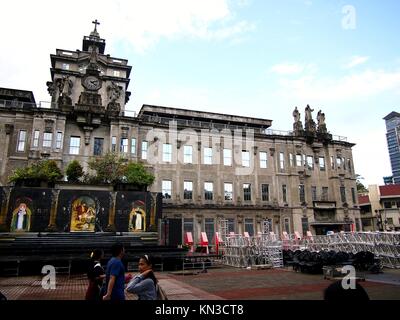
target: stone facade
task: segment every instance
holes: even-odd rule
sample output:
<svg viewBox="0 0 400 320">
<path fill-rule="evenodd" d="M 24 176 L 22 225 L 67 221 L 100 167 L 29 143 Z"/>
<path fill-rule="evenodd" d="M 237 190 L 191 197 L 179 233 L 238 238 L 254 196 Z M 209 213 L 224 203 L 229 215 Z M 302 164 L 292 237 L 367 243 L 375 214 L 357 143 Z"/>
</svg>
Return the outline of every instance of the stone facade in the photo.
<svg viewBox="0 0 400 320">
<path fill-rule="evenodd" d="M 105 41 L 92 31 L 91 36 L 84 38 L 83 51 L 57 50 L 56 55 L 51 55 L 51 81 L 47 84 L 52 97 L 51 108 L 34 107 L 26 109 L 11 107 L 0 107 L 0 139 L 1 185 L 7 185 L 7 178 L 14 168 L 24 166 L 36 160 L 46 158 L 56 160 L 63 171 L 71 160 L 78 159 L 87 170 L 87 163 L 92 157 L 112 151 L 122 154 L 130 160 L 143 162 L 154 174 L 156 179 L 149 191 L 169 193 L 163 201 L 163 217 L 182 219 L 182 231 L 192 231 L 197 242 L 201 231 L 206 231 L 210 238 L 217 230 L 220 219 L 228 219 L 229 231 L 240 233 L 246 231 L 254 234 L 261 231 L 264 220 L 269 219 L 271 231 L 278 233 L 310 230 L 314 233 L 324 233 L 328 230 L 349 230 L 354 223 L 359 223 L 359 211 L 356 194 L 356 181 L 353 164 L 352 149 L 354 145 L 327 133 L 324 114 L 318 128 L 310 117 L 311 108 L 307 109 L 308 115 L 305 123 L 313 132 L 304 130 L 297 114 L 293 132 L 275 132 L 268 129 L 273 124 L 271 120 L 154 106 L 144 105 L 136 117 L 123 110 L 130 94 L 127 90 L 131 68 L 124 59 L 116 59 L 104 54 Z M 185 181 L 193 187 L 184 193 Z M 212 186 L 212 196 L 204 191 Z"/>
</svg>

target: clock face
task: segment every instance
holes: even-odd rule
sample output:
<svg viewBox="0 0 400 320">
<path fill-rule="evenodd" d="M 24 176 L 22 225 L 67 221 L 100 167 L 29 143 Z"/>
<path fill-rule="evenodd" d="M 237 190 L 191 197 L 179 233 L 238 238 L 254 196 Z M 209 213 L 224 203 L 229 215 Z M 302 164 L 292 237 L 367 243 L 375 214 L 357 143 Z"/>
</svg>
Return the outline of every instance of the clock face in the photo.
<svg viewBox="0 0 400 320">
<path fill-rule="evenodd" d="M 101 80 L 94 76 L 89 76 L 85 78 L 83 84 L 84 87 L 89 90 L 96 90 L 100 89 L 101 85 Z"/>
</svg>

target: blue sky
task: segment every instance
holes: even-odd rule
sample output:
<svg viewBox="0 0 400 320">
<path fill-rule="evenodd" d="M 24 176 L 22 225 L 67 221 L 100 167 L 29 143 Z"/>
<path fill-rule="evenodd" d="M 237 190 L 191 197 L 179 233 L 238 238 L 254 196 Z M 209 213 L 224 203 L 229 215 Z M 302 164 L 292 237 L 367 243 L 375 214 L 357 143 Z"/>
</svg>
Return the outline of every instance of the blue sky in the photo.
<svg viewBox="0 0 400 320">
<path fill-rule="evenodd" d="M 99 33 L 107 42 L 106 52 L 116 57 L 128 59 L 133 68 L 131 86 L 132 96 L 127 108 L 138 111 L 142 104 L 155 104 L 273 119 L 273 129 L 292 130 L 292 111 L 297 105 L 303 117 L 306 103 L 315 108 L 314 117 L 320 108 L 325 112 L 328 129 L 333 134 L 345 136 L 357 145 L 353 149 L 356 171 L 364 177 L 366 184 L 382 184 L 382 176 L 392 174 L 386 146 L 384 116 L 394 110 L 399 111 L 400 85 L 399 1 L 334 1 L 296 0 L 276 1 L 254 0 L 212 0 L 84 1 L 70 0 L 68 6 L 63 6 L 63 19 L 54 14 L 54 2 L 46 1 L 34 2 L 16 0 L 3 6 L 3 18 L 0 22 L 3 40 L 0 56 L 0 86 L 33 90 L 37 101 L 49 99 L 45 84 L 50 78 L 50 53 L 54 53 L 56 48 L 67 49 L 80 49 L 82 37 L 92 30 L 91 20 L 100 19 Z M 30 54 L 29 59 L 21 62 L 27 47 Z M 21 5 L 27 8 L 25 12 L 20 12 Z"/>
</svg>

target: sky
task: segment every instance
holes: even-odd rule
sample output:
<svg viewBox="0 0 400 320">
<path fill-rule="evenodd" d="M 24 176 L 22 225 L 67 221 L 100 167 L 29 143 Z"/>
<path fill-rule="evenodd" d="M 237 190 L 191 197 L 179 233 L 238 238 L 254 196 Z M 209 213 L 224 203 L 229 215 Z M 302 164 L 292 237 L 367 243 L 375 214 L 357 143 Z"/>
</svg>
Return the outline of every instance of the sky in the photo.
<svg viewBox="0 0 400 320">
<path fill-rule="evenodd" d="M 314 120 L 319 109 L 325 112 L 327 127 L 331 134 L 347 137 L 348 141 L 356 144 L 353 149 L 355 171 L 363 177 L 363 184 L 383 184 L 383 176 L 392 175 L 387 147 L 385 123 L 382 118 L 392 111 L 400 111 L 400 43 L 398 39 L 400 0 L 367 1 L 285 0 L 279 1 L 257 0 L 159 0 L 35 1 L 13 0 L 2 4 L 0 24 L 1 45 L 0 56 L 0 87 L 33 90 L 36 101 L 50 101 L 46 85 L 50 79 L 50 55 L 61 49 L 71 50 L 82 49 L 82 38 L 93 30 L 92 20 L 97 19 L 102 23 L 97 27 L 101 37 L 106 39 L 106 53 L 114 57 L 127 59 L 132 67 L 130 89 L 132 93 L 127 109 L 137 112 L 143 104 L 150 104 L 272 119 L 272 130 L 292 130 L 292 111 L 297 105 L 304 123 L 304 109 L 308 103 L 314 110 Z"/>
</svg>

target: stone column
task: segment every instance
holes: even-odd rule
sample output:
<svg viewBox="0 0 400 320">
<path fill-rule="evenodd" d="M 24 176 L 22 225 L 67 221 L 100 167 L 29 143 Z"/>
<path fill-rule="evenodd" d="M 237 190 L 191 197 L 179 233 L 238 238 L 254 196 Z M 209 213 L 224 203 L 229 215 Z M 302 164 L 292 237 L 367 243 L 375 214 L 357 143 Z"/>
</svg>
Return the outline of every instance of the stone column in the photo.
<svg viewBox="0 0 400 320">
<path fill-rule="evenodd" d="M 0 231 L 8 231 L 8 226 L 6 225 L 7 219 L 7 215 L 9 207 L 10 196 L 11 192 L 11 187 L 3 187 L 4 197 L 2 205 L 0 211 Z"/>
<path fill-rule="evenodd" d="M 52 202 L 50 212 L 50 218 L 49 223 L 47 229 L 47 231 L 57 231 L 56 220 L 58 203 L 58 199 L 60 191 L 59 189 L 53 189 L 52 192 Z"/>
<path fill-rule="evenodd" d="M 116 203 L 117 191 L 112 191 L 111 196 L 110 206 L 109 215 L 109 220 L 107 228 L 107 231 L 115 231 L 115 221 L 116 207 Z"/>
</svg>

